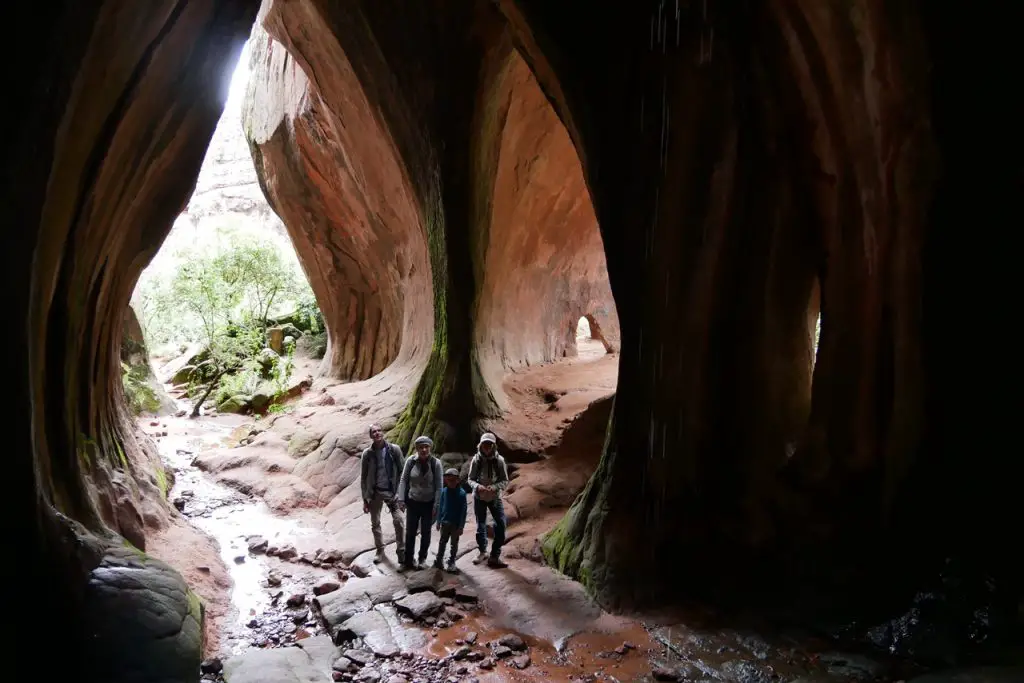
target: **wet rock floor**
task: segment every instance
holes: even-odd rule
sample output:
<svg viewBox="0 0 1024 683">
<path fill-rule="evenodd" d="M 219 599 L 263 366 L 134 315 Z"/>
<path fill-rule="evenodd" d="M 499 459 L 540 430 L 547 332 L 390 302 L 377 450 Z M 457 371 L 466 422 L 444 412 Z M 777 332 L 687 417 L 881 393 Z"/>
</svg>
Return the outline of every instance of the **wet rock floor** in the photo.
<svg viewBox="0 0 1024 683">
<path fill-rule="evenodd" d="M 222 436 L 216 432 L 210 438 L 185 441 L 161 438 L 165 462 L 176 473 L 170 498 L 188 520 L 216 540 L 233 582 L 231 597 L 233 612 L 222 626 L 221 654 L 202 663 L 202 680 L 235 683 L 307 683 L 331 681 L 402 683 L 448 683 L 478 681 L 682 681 L 688 683 L 889 683 L 918 680 L 921 669 L 876 652 L 848 652 L 833 641 L 800 634 L 765 637 L 752 632 L 709 626 L 667 625 L 621 620 L 611 628 L 595 622 L 592 628 L 571 627 L 564 637 L 539 638 L 505 627 L 520 622 L 517 608 L 503 615 L 503 605 L 486 591 L 503 582 L 500 575 L 467 578 L 467 573 L 498 571 L 473 567 L 465 556 L 458 562 L 464 573 L 453 575 L 434 570 L 398 573 L 392 557 L 376 566 L 367 552 L 346 563 L 330 548 L 300 554 L 295 547 L 296 539 L 315 537 L 321 532 L 300 520 L 276 516 L 260 500 L 224 486 L 191 464 L 196 453 Z M 919 679 L 931 683 L 1024 683 L 1024 675 L 999 670 L 974 677 Z M 574 607 L 557 598 L 532 600 L 526 610 L 545 611 L 547 623 L 556 623 Z M 534 562 L 511 559 L 511 570 L 521 578 L 543 575 Z M 525 584 L 543 591 L 543 578 Z"/>
</svg>

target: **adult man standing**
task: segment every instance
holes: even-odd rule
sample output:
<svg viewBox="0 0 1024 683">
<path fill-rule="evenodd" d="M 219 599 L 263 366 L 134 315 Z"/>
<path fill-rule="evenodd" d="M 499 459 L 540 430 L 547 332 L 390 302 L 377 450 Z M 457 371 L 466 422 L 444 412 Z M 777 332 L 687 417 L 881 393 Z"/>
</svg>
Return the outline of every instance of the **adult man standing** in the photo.
<svg viewBox="0 0 1024 683">
<path fill-rule="evenodd" d="M 477 522 L 477 530 L 476 539 L 479 552 L 478 557 L 473 560 L 474 564 L 479 564 L 486 560 L 489 567 L 504 568 L 508 566 L 499 557 L 505 540 L 506 520 L 500 493 L 508 486 L 508 476 L 506 464 L 503 457 L 498 453 L 495 434 L 485 432 L 480 439 L 477 452 L 472 459 L 468 479 L 474 495 L 474 511 Z M 486 523 L 489 510 L 494 522 L 494 536 L 490 556 L 487 555 L 487 534 Z"/>
<path fill-rule="evenodd" d="M 364 513 L 369 513 L 376 550 L 375 563 L 383 561 L 385 557 L 383 537 L 381 526 L 381 510 L 386 505 L 393 520 L 397 549 L 397 559 L 399 564 L 404 562 L 405 538 L 404 517 L 399 508 L 396 494 L 400 480 L 403 457 L 402 449 L 397 445 L 385 441 L 383 429 L 377 424 L 371 424 L 369 431 L 372 445 L 363 451 L 361 458 L 361 485 Z"/>
</svg>

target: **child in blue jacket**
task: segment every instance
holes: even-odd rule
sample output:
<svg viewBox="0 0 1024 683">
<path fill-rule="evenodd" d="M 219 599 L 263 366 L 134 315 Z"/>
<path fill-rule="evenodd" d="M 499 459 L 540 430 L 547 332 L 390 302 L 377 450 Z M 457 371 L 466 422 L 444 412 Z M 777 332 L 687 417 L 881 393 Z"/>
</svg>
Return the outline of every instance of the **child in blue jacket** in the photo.
<svg viewBox="0 0 1024 683">
<path fill-rule="evenodd" d="M 437 522 L 437 527 L 440 531 L 440 540 L 435 562 L 433 566 L 437 569 L 442 569 L 446 546 L 451 540 L 451 546 L 449 559 L 445 570 L 451 573 L 459 573 L 455 563 L 458 550 L 459 539 L 464 529 L 467 516 L 467 495 L 460 483 L 459 470 L 450 467 L 444 474 L 444 487 L 441 492 Z"/>
</svg>

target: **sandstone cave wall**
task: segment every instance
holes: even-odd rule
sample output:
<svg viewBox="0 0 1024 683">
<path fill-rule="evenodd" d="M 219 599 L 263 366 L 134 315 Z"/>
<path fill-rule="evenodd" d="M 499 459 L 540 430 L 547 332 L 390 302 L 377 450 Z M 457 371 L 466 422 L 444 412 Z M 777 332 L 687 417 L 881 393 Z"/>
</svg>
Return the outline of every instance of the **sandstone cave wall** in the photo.
<svg viewBox="0 0 1024 683">
<path fill-rule="evenodd" d="M 369 260 L 371 267 L 357 272 L 365 285 L 365 308 L 384 306 L 388 296 L 403 301 L 411 319 L 400 337 L 399 354 L 409 347 L 430 351 L 410 401 L 391 438 L 407 444 L 415 434 L 431 433 L 439 444 L 454 434 L 468 441 L 468 422 L 475 413 L 472 309 L 476 290 L 470 247 L 473 220 L 472 133 L 481 72 L 504 28 L 495 9 L 471 0 L 443 4 L 382 2 L 338 4 L 308 0 L 287 3 L 265 0 L 259 21 L 271 38 L 285 48 L 317 90 L 302 105 L 327 111 L 345 113 L 319 126 L 311 137 L 317 145 L 334 151 L 328 163 L 296 173 L 285 172 L 286 161 L 302 156 L 268 153 L 265 142 L 275 130 L 282 141 L 300 138 L 305 124 L 277 127 L 278 117 L 270 117 L 265 133 L 255 134 L 254 156 L 270 198 L 275 198 L 274 183 L 291 176 L 298 184 L 287 193 L 305 197 L 318 182 L 330 190 L 335 202 L 358 204 L 383 181 L 393 188 L 363 223 L 350 225 L 349 241 L 373 240 L 381 233 L 419 242 L 423 250 L 405 259 L 382 242 L 378 255 L 350 249 L 350 242 L 338 241 L 319 253 L 333 266 L 349 257 L 356 264 Z M 287 86 L 277 79 L 278 71 L 266 70 L 260 84 L 277 100 L 288 100 Z M 410 281 L 402 292 L 380 279 L 380 269 L 395 269 Z M 326 292 L 301 245 L 297 247 L 320 299 Z M 286 205 L 276 207 L 292 232 L 297 229 Z M 401 316 L 394 310 L 384 310 L 383 325 L 389 326 Z M 344 216 L 330 210 L 325 214 L 344 230 Z M 352 183 L 336 170 L 351 168 Z M 372 366 L 356 377 L 365 377 L 377 370 Z M 335 282 L 355 279 L 334 275 Z M 379 168 L 390 165 L 386 176 Z M 493 403 L 487 395 L 478 400 Z"/>
<path fill-rule="evenodd" d="M 424 218 L 391 135 L 378 119 L 345 54 L 320 15 L 305 3 L 294 3 L 294 12 L 277 12 L 278 4 L 267 2 L 251 37 L 251 76 L 244 109 L 244 126 L 262 188 L 285 224 L 323 312 L 330 339 L 320 373 L 344 379 L 367 379 L 395 362 L 422 368 L 432 343 L 433 305 Z"/>
<path fill-rule="evenodd" d="M 618 349 L 618 320 L 608 283 L 600 234 L 578 160 L 568 136 L 508 36 L 501 15 L 484 4 L 466 1 L 442 10 L 453 19 L 436 19 L 430 8 L 395 22 L 385 4 L 338 6 L 313 1 L 286 3 L 265 1 L 253 42 L 254 66 L 246 123 L 263 185 L 290 229 L 334 333 L 363 346 L 355 353 L 387 359 L 430 348 L 430 358 L 394 437 L 402 443 L 423 431 L 468 448 L 474 418 L 499 414 L 506 404 L 500 387 L 504 370 L 521 365 L 549 361 L 575 352 L 575 324 L 583 314 L 594 317 L 610 350 Z M 325 363 L 333 374 L 352 379 L 375 375 L 387 364 L 360 362 L 332 341 L 335 351 Z M 386 354 L 373 343 L 382 330 L 396 330 L 404 312 L 407 320 Z M 432 292 L 434 320 L 428 319 L 425 297 Z M 358 302 L 346 304 L 345 291 L 358 291 Z M 454 16 L 476 28 L 464 35 Z M 414 246 L 411 255 L 398 246 L 404 239 Z"/>
<path fill-rule="evenodd" d="M 937 3 L 797 3 L 608 4 L 506 0 L 497 3 L 512 35 L 488 3 L 306 2 L 288 2 L 291 11 L 315 12 L 300 55 L 333 38 L 346 54 L 373 114 L 389 131 L 412 193 L 429 254 L 434 323 L 430 357 L 399 433 L 459 431 L 480 406 L 473 388 L 474 234 L 479 235 L 473 169 L 482 75 L 497 73 L 495 46 L 508 39 L 520 50 L 574 142 L 594 204 L 621 326 L 620 380 L 607 445 L 596 474 L 546 548 L 550 561 L 587 584 L 607 604 L 664 602 L 723 587 L 736 597 L 775 580 L 845 579 L 831 597 L 888 597 L 946 554 L 966 555 L 983 576 L 1012 580 L 997 608 L 1017 607 L 1021 569 L 1009 537 L 1018 524 L 1015 410 L 1019 369 L 1015 315 L 1013 227 L 1021 224 L 1021 106 L 1007 99 L 1006 84 L 1015 82 L 1016 6 L 975 13 Z M 64 615 L 65 659 L 81 670 L 86 573 L 102 555 L 79 541 L 107 526 L 85 483 L 99 457 L 116 466 L 127 429 L 117 397 L 120 320 L 133 284 L 184 203 L 220 111 L 228 63 L 252 21 L 251 4 L 227 0 L 178 3 L 61 3 L 33 6 L 8 48 L 15 48 L 9 90 L 21 94 L 2 189 L 13 245 L 7 249 L 10 314 L 26 324 L 6 358 L 15 401 L 8 416 L 12 503 L 26 530 L 42 613 Z M 824 327 L 812 377 L 807 319 L 817 281 Z M 980 333 L 977 321 L 1000 321 L 995 332 Z"/>
<path fill-rule="evenodd" d="M 982 518 L 1015 525 L 1004 483 L 1012 465 L 994 455 L 996 433 L 1006 433 L 985 416 L 1006 414 L 995 397 L 1006 391 L 1007 374 L 968 370 L 985 346 L 953 312 L 1004 310 L 1010 301 L 1001 263 L 1008 225 L 1019 220 L 1020 132 L 993 134 L 993 125 L 1013 127 L 999 83 L 1010 76 L 1005 30 L 983 38 L 992 15 L 970 17 L 960 26 L 955 10 L 919 3 L 887 3 L 639 4 L 628 9 L 512 0 L 500 3 L 520 47 L 577 145 L 594 201 L 623 332 L 619 383 L 607 450 L 589 486 L 547 545 L 548 558 L 610 601 L 662 601 L 669 595 L 743 583 L 747 594 L 823 585 L 863 607 L 886 601 L 954 553 L 1007 579 L 1015 566 Z M 816 283 L 820 283 L 822 330 L 814 376 L 807 319 Z M 956 250 L 980 219 L 986 245 Z M 1004 27 L 1015 11 L 1005 8 L 998 20 Z M 659 545 L 642 528 L 672 542 Z"/>
<path fill-rule="evenodd" d="M 580 164 L 571 140 L 530 70 L 517 51 L 512 49 L 493 82 L 482 84 L 498 104 L 484 110 L 494 121 L 478 121 L 479 128 L 498 131 L 489 140 L 498 147 L 492 176 L 479 177 L 490 213 L 477 225 L 475 261 L 479 285 L 474 320 L 474 348 L 484 385 L 480 391 L 489 393 L 503 409 L 507 407 L 501 387 L 504 373 L 510 368 L 556 360 L 576 353 L 576 329 L 579 318 L 591 315 L 608 350 L 617 350 L 619 339 L 618 319 L 605 265 L 604 248 Z"/>
<path fill-rule="evenodd" d="M 24 526 L 26 573 L 44 589 L 32 593 L 41 614 L 60 615 L 63 653 L 59 661 L 47 662 L 48 676 L 113 681 L 142 676 L 184 679 L 194 674 L 200 653 L 199 604 L 172 569 L 143 555 L 146 527 L 159 525 L 166 509 L 154 469 L 154 453 L 138 443 L 122 397 L 120 356 L 123 316 L 139 273 L 155 253 L 187 199 L 221 109 L 230 73 L 226 67 L 238 52 L 256 10 L 243 2 L 135 3 L 112 0 L 101 3 L 58 2 L 26 8 L 33 31 L 20 31 L 5 45 L 16 53 L 4 60 L 19 67 L 5 82 L 18 93 L 17 134 L 4 158 L 3 206 L 13 227 L 6 253 L 10 314 L 19 324 L 7 359 L 14 397 L 7 443 L 13 521 Z M 154 600 L 161 605 L 158 618 L 146 620 Z M 139 549 L 128 549 L 116 531 Z"/>
</svg>

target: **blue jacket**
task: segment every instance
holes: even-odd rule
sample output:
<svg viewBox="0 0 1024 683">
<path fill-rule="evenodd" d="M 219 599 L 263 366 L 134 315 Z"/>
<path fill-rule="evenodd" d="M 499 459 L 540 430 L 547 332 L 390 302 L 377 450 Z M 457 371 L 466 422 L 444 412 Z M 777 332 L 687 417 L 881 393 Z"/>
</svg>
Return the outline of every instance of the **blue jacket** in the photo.
<svg viewBox="0 0 1024 683">
<path fill-rule="evenodd" d="M 467 500 L 467 495 L 463 487 L 459 485 L 454 488 L 443 487 L 440 496 L 439 512 L 437 520 L 437 525 L 447 524 L 457 529 L 462 529 L 466 523 L 468 505 Z"/>
</svg>

